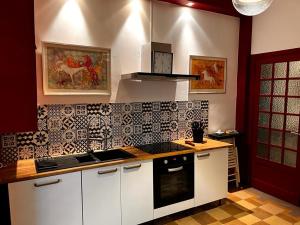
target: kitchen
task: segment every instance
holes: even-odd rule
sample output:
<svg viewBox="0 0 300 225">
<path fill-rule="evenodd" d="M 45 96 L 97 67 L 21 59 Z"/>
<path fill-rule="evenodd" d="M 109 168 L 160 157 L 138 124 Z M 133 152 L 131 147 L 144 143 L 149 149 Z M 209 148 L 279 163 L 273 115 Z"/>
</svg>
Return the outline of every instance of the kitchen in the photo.
<svg viewBox="0 0 300 225">
<path fill-rule="evenodd" d="M 241 134 L 237 139 L 241 179 L 240 186 L 245 187 L 251 186 L 299 206 L 299 165 L 299 153 L 299 145 L 282 149 L 280 169 L 273 165 L 278 159 L 277 155 L 265 164 L 252 156 L 257 133 L 266 131 L 251 125 L 247 118 L 258 121 L 258 113 L 250 105 L 258 106 L 257 97 L 259 89 L 250 75 L 249 55 L 256 55 L 257 62 L 265 65 L 273 62 L 264 59 L 261 54 L 288 49 L 287 58 L 282 57 L 274 60 L 274 69 L 278 62 L 299 61 L 297 49 L 300 45 L 297 31 L 289 21 L 297 21 L 299 5 L 296 0 L 289 0 L 287 4 L 274 0 L 270 8 L 258 16 L 241 18 L 229 0 L 219 6 L 214 0 L 213 7 L 206 1 L 195 1 L 192 7 L 169 3 L 163 1 L 129 0 L 97 1 L 67 0 L 55 1 L 37 0 L 31 3 L 6 3 L 8 8 L 14 8 L 18 17 L 11 18 L 10 12 L 4 7 L 1 26 L 8 30 L 2 41 L 3 48 L 9 56 L 2 60 L 4 70 L 1 83 L 4 108 L 1 118 L 1 136 L 0 163 L 4 168 L 0 169 L 0 181 L 4 184 L 1 199 L 8 198 L 11 205 L 8 214 L 13 224 L 51 224 L 56 217 L 60 224 L 101 224 L 101 218 L 115 219 L 131 225 L 167 217 L 171 214 L 226 198 L 227 192 L 227 153 L 230 144 L 207 139 L 206 144 L 187 145 L 183 140 L 192 138 L 191 122 L 200 120 L 206 127 L 206 134 L 222 130 L 238 130 Z M 111 56 L 107 66 L 108 76 L 106 92 L 98 93 L 47 93 L 45 81 L 45 46 L 49 53 L 53 47 L 76 47 L 84 51 L 92 47 Z M 151 66 L 153 49 L 166 50 L 173 58 L 171 74 L 189 75 L 191 56 L 200 56 L 226 59 L 226 75 L 225 90 L 221 93 L 192 93 L 189 80 L 165 76 L 144 79 L 132 73 L 153 71 Z M 77 155 L 99 150 L 129 148 L 129 157 L 137 154 L 131 146 L 143 146 L 173 141 L 187 149 L 155 154 L 140 152 L 138 157 L 93 164 L 87 162 L 79 167 L 65 168 L 48 172 L 48 176 L 36 172 L 32 159 Z M 177 171 L 173 174 L 189 174 L 190 178 L 185 184 L 194 189 L 194 198 L 188 197 L 180 201 L 164 204 L 160 202 L 156 208 L 155 185 L 160 163 L 159 158 L 177 155 L 176 151 L 180 151 L 177 161 L 185 162 L 190 160 L 190 154 L 195 155 L 193 169 Z M 49 180 L 62 185 L 57 194 L 42 195 L 50 202 L 52 197 L 61 201 L 57 208 L 41 204 L 35 221 L 32 217 L 35 206 L 26 202 L 40 202 L 32 199 L 34 194 L 25 193 L 24 188 L 12 185 L 24 182 L 31 188 Z M 197 155 L 208 154 L 203 159 L 217 160 L 207 165 L 213 177 L 207 180 L 208 170 L 201 178 L 196 173 L 200 172 Z M 92 183 L 92 173 L 116 171 L 112 180 L 85 185 L 84 178 Z M 282 120 L 287 131 L 289 118 L 296 118 L 292 125 L 299 124 L 299 110 L 294 113 L 288 112 L 288 102 L 283 110 L 287 115 Z M 269 211 L 273 215 L 263 219 L 266 224 L 275 224 L 283 218 Z M 141 168 L 131 168 L 140 175 L 130 176 L 125 168 L 142 164 Z M 286 178 L 282 182 L 266 168 L 276 169 L 276 174 L 285 174 Z M 162 151 L 173 151 L 179 146 L 170 144 L 163 147 Z M 196 186 L 203 183 L 198 180 L 205 179 L 207 185 L 203 193 Z M 242 216 L 240 224 L 255 224 L 258 217 L 248 223 Z M 84 59 L 79 63 L 90 71 L 88 60 Z M 296 100 L 299 95 L 299 86 L 293 86 L 296 94 L 291 94 Z M 289 215 L 291 224 L 298 222 L 297 217 Z M 11 72 L 14 67 L 16 76 L 3 76 Z M 8 203 L 1 206 L 2 211 L 8 211 Z M 275 152 L 271 140 L 267 140 L 268 146 Z M 259 145 L 260 156 L 264 156 L 264 148 Z M 270 185 L 263 183 L 263 175 L 267 177 Z M 243 205 L 245 198 L 237 193 Z M 199 200 L 204 194 L 209 200 Z M 95 193 L 84 198 L 84 193 Z M 75 214 L 70 221 L 63 220 Z M 31 51 L 36 44 L 35 56 Z M 130 199 L 143 190 L 140 196 Z M 178 178 L 184 182 L 187 176 Z M 43 193 L 48 187 L 40 187 Z M 236 198 L 233 192 L 228 198 Z M 223 202 L 215 210 L 225 206 Z M 49 213 L 40 210 L 47 207 Z M 193 216 L 191 224 L 197 224 Z M 176 164 L 171 169 L 183 166 Z M 24 21 L 24 26 L 20 26 L 20 21 Z M 245 216 L 255 216 L 255 212 Z M 60 180 L 74 182 L 69 184 Z M 277 27 L 272 23 L 276 19 Z M 114 222 L 104 224 L 120 224 Z M 24 37 L 21 42 L 18 37 Z M 61 216 L 62 209 L 66 210 Z M 263 110 L 265 118 L 267 113 Z"/>
</svg>

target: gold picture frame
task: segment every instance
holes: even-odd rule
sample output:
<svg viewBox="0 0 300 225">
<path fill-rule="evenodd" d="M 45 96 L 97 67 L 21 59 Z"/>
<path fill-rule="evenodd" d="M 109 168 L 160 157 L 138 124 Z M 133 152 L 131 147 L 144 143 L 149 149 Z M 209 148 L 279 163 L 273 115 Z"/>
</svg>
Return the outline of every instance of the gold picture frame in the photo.
<svg viewBox="0 0 300 225">
<path fill-rule="evenodd" d="M 198 80 L 191 80 L 189 83 L 189 93 L 193 94 L 204 93 L 226 93 L 227 64 L 227 58 L 211 57 L 201 56 L 197 56 L 191 55 L 190 60 L 189 71 L 190 75 L 200 75 L 202 79 Z"/>
<path fill-rule="evenodd" d="M 42 49 L 43 71 L 43 90 L 45 95 L 111 95 L 111 49 L 84 46 L 72 45 L 56 43 L 42 42 Z"/>
</svg>

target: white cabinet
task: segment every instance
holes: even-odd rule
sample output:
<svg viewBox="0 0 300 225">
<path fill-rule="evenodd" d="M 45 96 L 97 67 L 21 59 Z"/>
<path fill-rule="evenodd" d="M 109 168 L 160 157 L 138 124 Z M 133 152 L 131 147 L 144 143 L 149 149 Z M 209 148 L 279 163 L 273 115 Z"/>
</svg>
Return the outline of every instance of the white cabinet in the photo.
<svg viewBox="0 0 300 225">
<path fill-rule="evenodd" d="M 195 153 L 195 206 L 197 206 L 225 198 L 226 198 L 227 194 L 228 164 L 228 151 L 227 147 L 222 149 L 217 149 Z"/>
<path fill-rule="evenodd" d="M 122 225 L 136 225 L 153 219 L 154 202 L 153 197 L 153 165 L 152 161 L 145 161 L 141 162 L 138 162 L 127 164 L 122 165 L 121 170 L 121 194 L 122 216 Z"/>
<path fill-rule="evenodd" d="M 120 186 L 120 166 L 113 166 L 111 167 L 107 167 L 94 169 L 90 170 L 82 171 L 82 185 L 83 207 L 83 219 L 84 225 L 121 225 L 121 217 Z"/>
<path fill-rule="evenodd" d="M 75 225 L 82 225 L 82 213 L 81 190 L 81 172 L 76 172 L 67 174 L 19 182 L 9 184 L 9 193 L 11 216 L 12 225 L 66 225 L 70 224 Z"/>
</svg>

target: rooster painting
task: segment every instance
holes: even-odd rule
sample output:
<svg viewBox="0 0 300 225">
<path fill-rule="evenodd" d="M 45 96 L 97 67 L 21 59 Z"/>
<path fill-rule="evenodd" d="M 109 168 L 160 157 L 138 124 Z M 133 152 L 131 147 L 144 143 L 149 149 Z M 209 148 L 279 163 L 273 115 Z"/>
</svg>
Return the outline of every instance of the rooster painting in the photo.
<svg viewBox="0 0 300 225">
<path fill-rule="evenodd" d="M 225 93 L 226 67 L 226 59 L 220 58 L 203 57 L 197 56 L 191 56 L 190 67 L 190 74 L 195 75 L 200 75 L 201 79 L 199 80 L 194 80 L 190 82 L 190 92 L 195 93 L 203 93 L 201 92 L 210 93 Z"/>
<path fill-rule="evenodd" d="M 63 92 L 64 90 L 68 91 L 105 91 L 109 89 L 110 51 L 101 49 L 89 49 L 86 47 L 76 48 L 63 45 L 45 43 L 46 52 L 43 56 L 46 60 L 46 68 L 43 69 L 47 76 L 43 76 L 46 80 L 47 90 L 49 91 L 53 90 Z M 45 79 L 44 84 L 45 86 Z"/>
</svg>

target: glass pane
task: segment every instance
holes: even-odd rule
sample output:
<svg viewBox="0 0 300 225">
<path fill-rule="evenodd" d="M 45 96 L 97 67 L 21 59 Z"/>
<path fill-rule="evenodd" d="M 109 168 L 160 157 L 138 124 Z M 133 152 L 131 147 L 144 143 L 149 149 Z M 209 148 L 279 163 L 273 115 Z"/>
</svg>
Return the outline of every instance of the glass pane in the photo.
<svg viewBox="0 0 300 225">
<path fill-rule="evenodd" d="M 288 95 L 291 96 L 300 96 L 300 80 L 289 80 L 288 87 Z"/>
<path fill-rule="evenodd" d="M 261 81 L 260 86 L 260 94 L 263 95 L 270 95 L 271 93 L 271 81 Z"/>
<path fill-rule="evenodd" d="M 284 98 L 282 97 L 275 97 L 273 98 L 272 111 L 275 112 L 284 113 Z"/>
<path fill-rule="evenodd" d="M 269 127 L 270 114 L 266 113 L 259 113 L 259 121 L 258 123 L 260 127 Z"/>
<path fill-rule="evenodd" d="M 273 131 L 275 130 L 271 131 L 271 143 L 272 145 L 281 146 L 282 144 L 282 132 L 278 131 Z"/>
<path fill-rule="evenodd" d="M 282 130 L 283 128 L 284 120 L 284 116 L 282 115 L 277 114 L 273 114 L 272 117 L 271 127 L 275 129 L 279 129 Z"/>
<path fill-rule="evenodd" d="M 291 131 L 298 132 L 299 124 L 299 116 L 287 116 L 286 119 L 286 129 L 287 131 Z"/>
<path fill-rule="evenodd" d="M 287 73 L 287 62 L 282 62 L 284 63 L 276 63 L 275 65 L 274 78 L 285 78 Z"/>
<path fill-rule="evenodd" d="M 269 130 L 267 129 L 262 128 L 258 128 L 258 133 L 257 138 L 258 142 L 264 143 L 268 143 L 269 135 Z"/>
<path fill-rule="evenodd" d="M 290 69 L 289 73 L 289 77 L 300 77 L 300 61 L 293 61 L 295 62 L 290 62 L 290 66 L 289 71 Z"/>
<path fill-rule="evenodd" d="M 286 150 L 285 149 L 284 156 L 284 164 L 288 166 L 295 167 L 296 167 L 296 165 L 297 153 L 292 151 Z"/>
<path fill-rule="evenodd" d="M 294 149 L 292 150 L 297 150 L 298 148 L 298 135 L 296 134 L 291 133 L 287 132 L 285 134 L 285 148 Z"/>
<path fill-rule="evenodd" d="M 277 162 L 277 163 L 281 163 L 281 149 L 276 147 L 271 147 L 270 150 L 270 161 Z"/>
<path fill-rule="evenodd" d="M 285 95 L 286 85 L 286 81 L 284 80 L 275 80 L 274 83 L 274 87 L 273 94 L 276 95 Z"/>
<path fill-rule="evenodd" d="M 272 78 L 272 64 L 262 64 L 261 67 L 261 79 L 268 79 Z"/>
<path fill-rule="evenodd" d="M 268 156 L 268 149 L 267 145 L 262 144 L 258 143 L 257 150 L 257 156 L 261 158 L 267 158 Z"/>
<path fill-rule="evenodd" d="M 300 98 L 288 98 L 287 109 L 287 113 L 298 114 L 300 113 Z"/>
<path fill-rule="evenodd" d="M 259 100 L 259 110 L 262 111 L 270 111 L 270 97 L 260 97 Z"/>
</svg>

